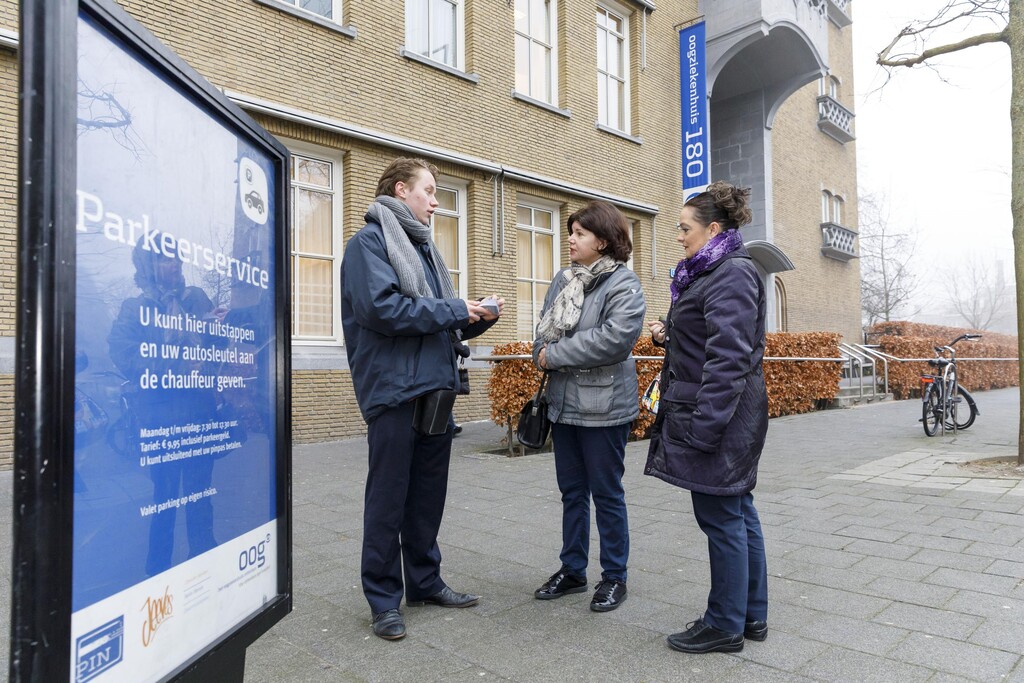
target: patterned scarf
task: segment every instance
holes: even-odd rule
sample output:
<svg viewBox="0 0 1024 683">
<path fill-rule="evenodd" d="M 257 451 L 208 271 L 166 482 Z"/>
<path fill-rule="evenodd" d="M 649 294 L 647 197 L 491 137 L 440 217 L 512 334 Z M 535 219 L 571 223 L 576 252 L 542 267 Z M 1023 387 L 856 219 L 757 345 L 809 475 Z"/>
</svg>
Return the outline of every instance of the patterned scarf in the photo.
<svg viewBox="0 0 1024 683">
<path fill-rule="evenodd" d="M 728 230 L 713 237 L 690 258 L 684 258 L 677 265 L 675 275 L 671 284 L 671 300 L 674 304 L 684 290 L 692 283 L 695 278 L 726 255 L 736 250 L 743 245 L 743 240 L 738 230 Z"/>
<path fill-rule="evenodd" d="M 401 293 L 411 297 L 434 297 L 450 299 L 458 298 L 448 269 L 436 246 L 431 240 L 431 228 L 414 217 L 408 206 L 400 200 L 390 196 L 377 196 L 367 211 L 366 220 L 379 223 L 383 229 L 388 259 L 398 276 Z M 413 242 L 419 244 L 430 243 L 428 250 L 442 290 L 434 294 L 428 284 L 422 262 L 416 252 Z"/>
<path fill-rule="evenodd" d="M 580 318 L 586 288 L 601 274 L 614 271 L 621 263 L 614 260 L 611 256 L 606 255 L 601 257 L 589 267 L 578 263 L 572 263 L 570 269 L 563 272 L 568 282 L 559 293 L 551 306 L 544 314 L 537 328 L 538 337 L 547 342 L 557 341 L 568 331 L 576 327 Z"/>
</svg>

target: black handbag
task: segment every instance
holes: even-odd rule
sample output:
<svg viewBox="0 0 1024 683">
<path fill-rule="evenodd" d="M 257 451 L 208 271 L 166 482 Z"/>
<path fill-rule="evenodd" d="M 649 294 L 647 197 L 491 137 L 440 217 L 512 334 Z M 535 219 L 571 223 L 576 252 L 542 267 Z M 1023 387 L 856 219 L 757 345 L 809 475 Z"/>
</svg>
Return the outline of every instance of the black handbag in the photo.
<svg viewBox="0 0 1024 683">
<path fill-rule="evenodd" d="M 545 392 L 549 372 L 544 372 L 538 391 L 521 409 L 516 431 L 516 435 L 520 444 L 526 448 L 537 450 L 543 447 L 547 440 L 551 427 L 551 423 L 547 415 L 548 403 Z"/>
</svg>

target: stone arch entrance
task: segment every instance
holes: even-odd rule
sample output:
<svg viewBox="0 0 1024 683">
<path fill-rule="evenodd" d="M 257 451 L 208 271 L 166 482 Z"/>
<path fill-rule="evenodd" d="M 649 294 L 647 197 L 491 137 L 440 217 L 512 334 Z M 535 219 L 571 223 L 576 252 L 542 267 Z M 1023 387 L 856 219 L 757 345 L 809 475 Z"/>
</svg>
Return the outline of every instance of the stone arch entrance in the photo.
<svg viewBox="0 0 1024 683">
<path fill-rule="evenodd" d="M 727 180 L 735 184 L 752 188 L 753 222 L 742 231 L 764 280 L 769 299 L 769 311 L 774 311 L 774 290 L 771 273 L 793 269 L 793 263 L 774 245 L 771 130 L 774 116 L 784 101 L 800 88 L 827 73 L 828 23 L 825 0 L 701 0 L 699 4 L 707 23 L 708 82 L 711 144 L 711 180 Z"/>
</svg>

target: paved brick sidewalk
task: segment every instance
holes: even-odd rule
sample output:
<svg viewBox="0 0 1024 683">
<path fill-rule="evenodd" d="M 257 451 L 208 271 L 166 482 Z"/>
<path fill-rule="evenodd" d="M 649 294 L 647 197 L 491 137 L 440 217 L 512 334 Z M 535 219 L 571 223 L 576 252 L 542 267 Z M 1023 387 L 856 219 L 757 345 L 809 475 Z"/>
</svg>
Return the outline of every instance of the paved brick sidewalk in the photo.
<svg viewBox="0 0 1024 683">
<path fill-rule="evenodd" d="M 1015 452 L 1017 393 L 1012 389 L 980 394 L 981 415 L 972 429 L 953 436 L 926 438 L 918 422 L 920 404 L 913 401 L 773 419 L 756 494 L 768 540 L 771 632 L 766 643 L 749 643 L 739 655 L 688 656 L 667 649 L 664 638 L 702 613 L 708 578 L 706 543 L 692 517 L 688 494 L 641 474 L 647 443 L 629 445 L 626 481 L 631 533 L 630 598 L 618 611 L 601 615 L 588 611 L 589 593 L 547 602 L 535 601 L 531 593 L 558 565 L 560 506 L 550 454 L 511 458 L 478 452 L 495 446 L 501 434 L 489 424 L 468 425 L 456 442 L 448 505 L 441 538 L 446 580 L 457 589 L 484 594 L 482 604 L 471 609 L 405 608 L 409 635 L 403 642 L 384 642 L 369 634 L 369 612 L 358 585 L 362 489 L 365 473 L 365 444 L 360 440 L 297 448 L 295 465 L 296 611 L 249 650 L 247 681 L 470 681 L 505 679 L 517 681 L 957 681 L 1024 681 L 1024 497 L 998 487 L 976 490 L 939 481 L 862 478 L 853 473 L 874 463 L 878 473 L 894 475 L 913 462 L 984 458 Z M 595 531 L 590 580 L 599 579 Z"/>
<path fill-rule="evenodd" d="M 956 436 L 926 438 L 918 421 L 921 404 L 911 401 L 772 419 L 756 495 L 766 534 L 770 577 L 770 636 L 764 643 L 748 643 L 741 654 L 690 656 L 669 650 L 664 638 L 701 614 L 708 586 L 707 545 L 692 516 L 688 494 L 642 474 L 647 442 L 629 445 L 625 480 L 631 527 L 630 598 L 619 610 L 604 615 L 589 612 L 589 593 L 542 603 L 531 592 L 559 566 L 560 506 L 550 454 L 513 458 L 482 452 L 497 447 L 502 434 L 490 423 L 471 424 L 455 442 L 446 515 L 441 537 L 445 579 L 456 589 L 483 594 L 481 605 L 470 609 L 404 608 L 410 636 L 388 643 L 372 636 L 358 577 L 365 456 L 364 440 L 296 446 L 294 471 L 295 611 L 248 650 L 246 680 L 253 683 L 291 681 L 900 681 L 1024 681 L 1024 500 L 1015 481 L 1000 483 L 966 475 L 949 462 L 1016 453 L 1017 390 L 1009 389 L 979 394 L 981 414 L 973 428 Z M 9 516 L 10 472 L 0 476 L 0 501 Z M 5 569 L 0 620 L 8 618 L 9 567 Z M 591 583 L 598 581 L 596 530 L 592 535 Z M 0 547 L 9 553 L 9 521 L 0 535 Z"/>
</svg>

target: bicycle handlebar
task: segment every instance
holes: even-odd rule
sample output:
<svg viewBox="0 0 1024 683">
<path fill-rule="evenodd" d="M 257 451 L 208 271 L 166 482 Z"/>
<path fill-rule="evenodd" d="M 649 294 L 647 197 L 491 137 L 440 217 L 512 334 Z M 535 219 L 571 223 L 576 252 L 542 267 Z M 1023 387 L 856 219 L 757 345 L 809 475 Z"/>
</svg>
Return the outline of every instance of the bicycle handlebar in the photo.
<svg viewBox="0 0 1024 683">
<path fill-rule="evenodd" d="M 976 339 L 979 339 L 983 336 L 980 334 L 963 334 L 958 337 L 951 342 L 950 342 L 948 346 L 951 347 L 959 341 L 964 340 L 972 341 Z"/>
</svg>

